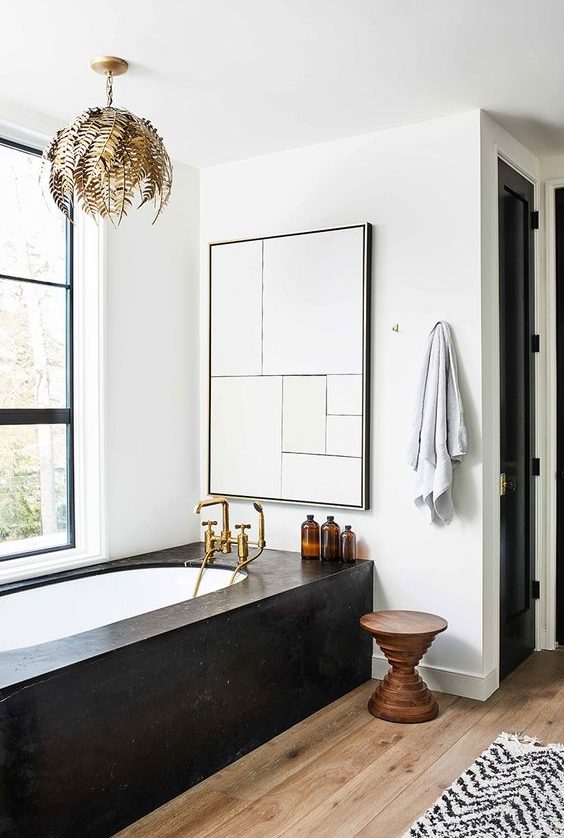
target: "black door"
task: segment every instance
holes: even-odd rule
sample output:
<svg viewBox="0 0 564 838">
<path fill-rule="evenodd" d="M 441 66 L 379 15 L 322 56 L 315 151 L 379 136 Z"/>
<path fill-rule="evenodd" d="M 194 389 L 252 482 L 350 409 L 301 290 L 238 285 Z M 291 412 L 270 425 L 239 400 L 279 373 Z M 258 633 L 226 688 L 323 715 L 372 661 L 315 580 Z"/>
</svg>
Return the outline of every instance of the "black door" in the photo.
<svg viewBox="0 0 564 838">
<path fill-rule="evenodd" d="M 564 645 L 564 434 L 562 430 L 564 421 L 564 189 L 557 189 L 556 194 L 556 291 L 557 313 L 557 469 L 558 476 L 557 491 L 557 585 L 556 640 L 560 645 Z"/>
<path fill-rule="evenodd" d="M 534 317 L 534 248 L 532 214 L 534 207 L 534 187 L 528 180 L 500 160 L 498 165 L 499 187 L 500 358 L 501 434 L 500 491 L 501 522 L 500 615 L 500 676 L 506 676 L 535 649 L 535 612 L 532 587 L 534 576 L 535 539 L 534 516 L 534 362 L 533 347 Z"/>
</svg>

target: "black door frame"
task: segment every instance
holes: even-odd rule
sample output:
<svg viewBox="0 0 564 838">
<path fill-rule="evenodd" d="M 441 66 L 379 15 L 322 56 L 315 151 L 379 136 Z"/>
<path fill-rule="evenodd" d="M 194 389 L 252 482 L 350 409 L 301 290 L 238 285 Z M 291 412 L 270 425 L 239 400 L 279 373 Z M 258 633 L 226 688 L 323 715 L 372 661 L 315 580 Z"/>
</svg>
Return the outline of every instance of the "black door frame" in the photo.
<svg viewBox="0 0 564 838">
<path fill-rule="evenodd" d="M 560 514 L 564 507 L 564 433 L 558 431 L 564 416 L 564 185 L 554 187 L 553 191 L 554 251 L 555 334 L 556 378 L 556 488 L 555 494 L 556 508 L 555 559 L 554 622 L 554 642 L 564 646 L 564 523 Z"/>
<path fill-rule="evenodd" d="M 526 479 L 525 493 L 527 516 L 525 528 L 525 542 L 528 546 L 529 563 L 526 572 L 525 595 L 526 599 L 523 609 L 510 619 L 519 621 L 523 628 L 508 628 L 512 623 L 505 623 L 505 655 L 501 657 L 504 645 L 503 564 L 502 528 L 503 499 L 499 508 L 500 532 L 499 550 L 500 568 L 498 601 L 500 609 L 498 670 L 500 678 L 508 674 L 525 655 L 535 650 L 538 636 L 538 611 L 535 601 L 537 595 L 534 587 L 537 583 L 538 529 L 536 510 L 538 501 L 537 474 L 533 464 L 537 462 L 537 444 L 536 429 L 538 420 L 536 398 L 537 375 L 533 337 L 536 330 L 537 283 L 536 258 L 537 241 L 532 231 L 538 227 L 537 198 L 537 185 L 534 179 L 502 155 L 497 155 L 497 175 L 504 170 L 504 192 L 528 204 L 528 215 L 524 218 L 525 250 L 524 254 L 527 266 L 527 297 L 525 301 L 524 342 L 526 363 L 523 369 L 525 385 L 525 397 L 528 409 L 524 414 L 526 446 L 524 467 Z M 502 311 L 500 306 L 499 313 L 499 375 L 500 434 L 502 414 L 502 338 L 503 332 Z M 502 253 L 500 249 L 499 260 L 498 300 L 502 291 L 502 279 L 501 275 Z M 501 472 L 507 467 L 502 463 L 503 441 L 500 435 L 499 459 Z M 524 179 L 531 188 L 528 199 L 522 185 Z M 497 196 L 503 193 L 498 183 Z M 498 199 L 498 219 L 501 206 Z M 502 243 L 498 231 L 498 244 Z"/>
</svg>

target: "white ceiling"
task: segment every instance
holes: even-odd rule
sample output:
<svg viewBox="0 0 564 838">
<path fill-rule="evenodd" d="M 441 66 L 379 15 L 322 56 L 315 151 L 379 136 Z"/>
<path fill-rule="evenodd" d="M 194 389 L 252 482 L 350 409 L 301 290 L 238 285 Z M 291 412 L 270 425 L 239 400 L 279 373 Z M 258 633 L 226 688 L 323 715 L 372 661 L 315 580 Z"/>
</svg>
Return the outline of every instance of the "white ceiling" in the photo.
<svg viewBox="0 0 564 838">
<path fill-rule="evenodd" d="M 177 160 L 202 166 L 438 117 L 479 107 L 485 109 L 538 155 L 564 153 L 564 1 L 556 0 L 198 0 L 3 0 L 1 5 L 0 118 L 11 102 L 67 122 L 85 107 L 104 102 L 104 80 L 89 69 L 90 58 L 103 52 L 123 56 L 132 63 L 128 75 L 116 80 L 114 102 L 152 120 Z"/>
</svg>

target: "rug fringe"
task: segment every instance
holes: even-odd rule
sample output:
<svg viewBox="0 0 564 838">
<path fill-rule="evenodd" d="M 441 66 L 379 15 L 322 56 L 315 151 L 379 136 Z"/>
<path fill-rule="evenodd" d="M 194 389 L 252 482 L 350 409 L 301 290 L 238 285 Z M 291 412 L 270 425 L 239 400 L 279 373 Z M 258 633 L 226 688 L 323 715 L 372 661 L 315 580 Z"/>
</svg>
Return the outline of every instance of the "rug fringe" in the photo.
<svg viewBox="0 0 564 838">
<path fill-rule="evenodd" d="M 495 742 L 504 745 L 512 755 L 518 755 L 544 749 L 560 752 L 564 752 L 564 745 L 559 743 L 550 743 L 543 745 L 537 737 L 527 735 L 521 732 L 503 732 L 496 738 Z"/>
</svg>

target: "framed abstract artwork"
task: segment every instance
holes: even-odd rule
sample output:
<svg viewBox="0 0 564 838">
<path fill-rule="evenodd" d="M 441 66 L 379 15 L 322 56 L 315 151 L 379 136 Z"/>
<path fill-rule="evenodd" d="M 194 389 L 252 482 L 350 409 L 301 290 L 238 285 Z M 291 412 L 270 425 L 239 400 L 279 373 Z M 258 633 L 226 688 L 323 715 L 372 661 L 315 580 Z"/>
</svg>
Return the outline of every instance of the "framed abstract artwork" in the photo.
<svg viewBox="0 0 564 838">
<path fill-rule="evenodd" d="M 369 223 L 342 227 L 210 244 L 209 379 L 209 429 L 208 490 L 212 494 L 294 503 L 368 509 L 369 432 L 370 271 L 371 231 Z"/>
</svg>

